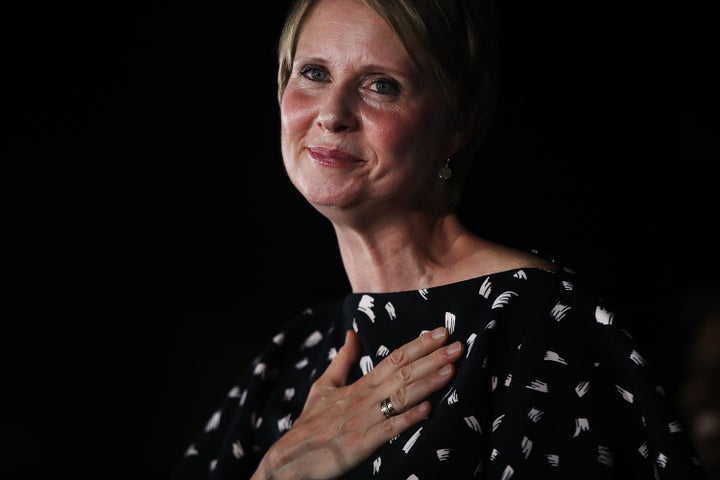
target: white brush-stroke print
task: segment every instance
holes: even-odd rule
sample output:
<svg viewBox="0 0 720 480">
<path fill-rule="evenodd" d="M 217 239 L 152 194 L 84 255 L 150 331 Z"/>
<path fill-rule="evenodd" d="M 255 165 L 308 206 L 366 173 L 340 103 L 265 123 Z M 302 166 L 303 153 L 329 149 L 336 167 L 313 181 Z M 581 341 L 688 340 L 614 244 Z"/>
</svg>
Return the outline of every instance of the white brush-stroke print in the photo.
<svg viewBox="0 0 720 480">
<path fill-rule="evenodd" d="M 386 312 L 388 316 L 391 321 L 396 319 L 396 313 L 394 305 L 390 302 L 387 302 L 384 307 Z"/>
<path fill-rule="evenodd" d="M 289 387 L 291 388 L 286 388 L 284 391 L 283 397 L 285 401 L 289 401 L 293 399 L 295 394 L 295 388 Z"/>
<path fill-rule="evenodd" d="M 309 361 L 307 357 L 306 357 L 302 359 L 295 364 L 295 368 L 298 370 L 300 370 L 306 367 L 309 363 Z"/>
<path fill-rule="evenodd" d="M 527 280 L 527 275 L 524 270 L 520 270 L 513 274 L 513 277 L 519 279 L 523 280 Z"/>
<path fill-rule="evenodd" d="M 548 464 L 556 468 L 559 464 L 559 455 L 553 454 L 545 454 L 545 458 L 546 458 Z"/>
<path fill-rule="evenodd" d="M 240 441 L 236 441 L 232 443 L 232 450 L 233 456 L 237 459 L 241 459 L 245 454 L 244 450 L 241 445 Z"/>
<path fill-rule="evenodd" d="M 675 433 L 683 431 L 683 427 L 680 423 L 676 421 L 673 421 L 668 424 L 668 429 L 670 433 Z"/>
<path fill-rule="evenodd" d="M 373 460 L 373 465 L 372 469 L 373 471 L 373 475 L 375 475 L 380 472 L 380 470 L 382 462 L 382 459 L 383 458 L 379 457 Z"/>
<path fill-rule="evenodd" d="M 277 421 L 277 426 L 279 431 L 285 431 L 289 430 L 292 426 L 293 422 L 291 418 L 291 414 L 287 414 L 285 417 L 283 417 Z"/>
<path fill-rule="evenodd" d="M 254 367 L 253 371 L 253 375 L 258 376 L 261 378 L 265 378 L 265 374 L 267 367 L 267 365 L 263 363 L 259 363 Z"/>
<path fill-rule="evenodd" d="M 468 358 L 476 340 L 477 336 L 477 334 L 473 333 L 467 338 L 466 343 L 467 347 L 465 357 Z"/>
<path fill-rule="evenodd" d="M 327 359 L 330 361 L 332 361 L 336 356 L 338 352 L 336 348 L 335 347 L 331 347 L 328 351 Z"/>
<path fill-rule="evenodd" d="M 211 415 L 205 426 L 205 432 L 209 432 L 209 431 L 217 429 L 220 423 L 222 413 L 219 409 Z"/>
<path fill-rule="evenodd" d="M 472 416 L 464 417 L 465 424 L 473 430 L 473 431 L 477 432 L 482 433 L 482 430 L 480 422 L 478 421 L 476 417 L 471 415 Z"/>
<path fill-rule="evenodd" d="M 526 460 L 529 456 L 532 450 L 533 442 L 529 439 L 527 437 L 523 436 L 523 438 L 521 442 L 521 449 L 524 454 Z"/>
<path fill-rule="evenodd" d="M 450 312 L 445 312 L 445 316 L 444 323 L 445 321 L 445 326 L 450 334 L 454 333 L 456 321 L 456 315 Z"/>
<path fill-rule="evenodd" d="M 240 389 L 238 386 L 234 386 L 228 393 L 227 396 L 230 398 L 238 398 L 240 395 Z"/>
<path fill-rule="evenodd" d="M 484 458 L 482 459 L 480 459 L 480 461 L 476 467 L 473 473 L 474 478 L 475 477 L 478 477 L 480 474 L 484 472 Z"/>
<path fill-rule="evenodd" d="M 612 467 L 614 463 L 614 455 L 612 451 L 608 448 L 599 444 L 598 449 L 597 461 L 605 465 Z"/>
<path fill-rule="evenodd" d="M 368 374 L 369 372 L 373 370 L 374 366 L 374 364 L 370 356 L 366 355 L 360 359 L 359 365 L 364 375 Z"/>
<path fill-rule="evenodd" d="M 451 394 L 448 396 L 447 400 L 447 404 L 449 405 L 453 405 L 458 403 L 459 402 L 457 390 L 453 389 Z"/>
<path fill-rule="evenodd" d="M 485 326 L 484 328 L 487 332 L 488 330 L 490 331 L 494 330 L 496 328 L 497 322 L 493 319 L 494 320 L 490 320 Z"/>
<path fill-rule="evenodd" d="M 505 415 L 503 414 L 501 415 L 500 415 L 493 420 L 492 430 L 493 432 L 499 427 L 502 422 Z"/>
<path fill-rule="evenodd" d="M 612 325 L 614 317 L 614 313 L 608 310 L 601 306 L 597 306 L 595 312 L 595 318 L 597 323 L 604 325 Z"/>
<path fill-rule="evenodd" d="M 548 387 L 546 383 L 539 380 L 534 380 L 530 385 L 526 385 L 526 388 L 537 391 L 543 393 L 548 393 Z"/>
<path fill-rule="evenodd" d="M 319 331 L 315 331 L 307 337 L 301 346 L 301 350 L 313 347 L 322 341 L 323 336 Z"/>
<path fill-rule="evenodd" d="M 632 350 L 630 356 L 630 360 L 634 362 L 636 365 L 640 366 L 644 366 L 646 365 L 646 361 L 644 359 L 641 354 L 634 350 Z"/>
<path fill-rule="evenodd" d="M 568 281 L 564 280 L 566 281 L 562 281 L 563 288 L 567 291 L 572 291 L 574 288 L 574 286 L 572 282 Z"/>
<path fill-rule="evenodd" d="M 491 451 L 490 460 L 493 461 L 494 461 L 499 453 L 500 452 L 496 449 L 494 449 Z"/>
<path fill-rule="evenodd" d="M 618 385 L 615 385 L 617 390 L 621 395 L 623 399 L 629 403 L 633 403 L 634 401 L 634 395 L 630 392 L 624 389 Z"/>
<path fill-rule="evenodd" d="M 575 431 L 573 437 L 574 438 L 578 437 L 582 432 L 589 431 L 590 427 L 588 418 L 576 418 L 575 421 Z"/>
<path fill-rule="evenodd" d="M 402 448 L 402 449 L 406 454 L 410 452 L 410 451 L 417 441 L 421 434 L 422 428 L 421 426 L 411 437 L 405 444 Z"/>
<path fill-rule="evenodd" d="M 582 381 L 575 387 L 575 391 L 578 397 L 582 398 L 589 390 L 590 388 L 590 382 L 588 381 Z"/>
<path fill-rule="evenodd" d="M 213 459 L 210 463 L 209 465 L 209 469 L 210 471 L 214 471 L 216 467 L 218 461 L 217 459 Z"/>
<path fill-rule="evenodd" d="M 517 296 L 518 294 L 512 291 L 506 291 L 499 295 L 495 300 L 491 308 L 494 309 L 501 308 L 506 305 L 507 305 L 512 296 Z"/>
<path fill-rule="evenodd" d="M 439 461 L 445 461 L 449 459 L 450 455 L 452 449 L 447 448 L 444 448 L 436 450 L 436 454 Z"/>
<path fill-rule="evenodd" d="M 647 458 L 649 454 L 649 450 L 647 445 L 648 444 L 644 442 L 638 449 L 638 451 L 642 457 Z"/>
<path fill-rule="evenodd" d="M 514 473 L 514 469 L 509 465 L 507 465 L 501 477 L 501 480 L 508 480 L 512 477 Z"/>
<path fill-rule="evenodd" d="M 534 407 L 533 406 L 529 412 L 528 412 L 527 416 L 533 423 L 537 423 L 541 418 L 544 413 L 543 411 L 539 410 Z"/>
<path fill-rule="evenodd" d="M 285 336 L 284 333 L 278 333 L 272 338 L 272 342 L 278 346 L 283 344 L 285 340 Z"/>
<path fill-rule="evenodd" d="M 505 379 L 504 384 L 506 387 L 510 386 L 510 385 L 512 381 L 512 375 L 511 373 L 507 375 Z"/>
<path fill-rule="evenodd" d="M 564 318 L 569 310 L 571 310 L 571 307 L 558 302 L 552 309 L 550 313 L 555 320 L 559 322 Z"/>
<path fill-rule="evenodd" d="M 427 289 L 421 289 L 417 291 L 419 292 L 419 293 L 424 300 L 427 300 L 428 296 L 427 297 L 428 291 Z"/>
<path fill-rule="evenodd" d="M 557 353 L 553 351 L 548 350 L 545 354 L 544 359 L 546 361 L 551 361 L 562 364 L 567 365 L 567 362 Z"/>
<path fill-rule="evenodd" d="M 494 391 L 497 387 L 498 381 L 498 377 L 496 376 L 491 376 L 491 390 Z"/>
<path fill-rule="evenodd" d="M 661 468 L 665 468 L 667 465 L 667 461 L 668 459 L 666 455 L 661 452 L 660 452 L 657 457 L 655 463 Z"/>
<path fill-rule="evenodd" d="M 442 397 L 441 402 L 444 401 L 450 397 L 452 397 L 453 396 L 455 392 L 455 388 L 453 388 L 451 387 L 449 391 Z M 450 400 L 448 400 L 448 404 L 450 404 Z"/>
<path fill-rule="evenodd" d="M 486 278 L 483 282 L 479 290 L 478 294 L 488 299 L 492 289 L 491 283 L 489 279 L 490 278 Z"/>
<path fill-rule="evenodd" d="M 194 456 L 199 454 L 198 450 L 194 444 L 192 444 L 185 450 L 184 455 L 185 457 Z"/>
<path fill-rule="evenodd" d="M 358 310 L 365 314 L 371 321 L 373 324 L 375 321 L 375 315 L 373 311 L 374 303 L 374 299 L 372 296 L 364 294 L 361 298 L 358 305 Z"/>
<path fill-rule="evenodd" d="M 382 345 L 377 349 L 376 353 L 376 357 L 386 357 L 390 352 L 390 351 L 386 346 Z"/>
</svg>

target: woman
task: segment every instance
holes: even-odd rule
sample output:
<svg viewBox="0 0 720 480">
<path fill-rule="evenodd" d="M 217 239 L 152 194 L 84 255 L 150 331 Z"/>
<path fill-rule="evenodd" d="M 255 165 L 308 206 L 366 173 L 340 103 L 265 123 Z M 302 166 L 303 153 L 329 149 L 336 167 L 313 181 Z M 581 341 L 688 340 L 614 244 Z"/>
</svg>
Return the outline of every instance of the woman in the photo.
<svg viewBox="0 0 720 480">
<path fill-rule="evenodd" d="M 455 211 L 466 170 L 486 132 L 493 107 L 493 37 L 479 0 L 298 0 L 291 9 L 279 41 L 279 92 L 282 155 L 289 178 L 305 199 L 332 223 L 352 292 L 344 298 L 306 310 L 279 332 L 210 418 L 203 434 L 187 449 L 175 479 L 434 478 L 583 478 L 686 479 L 703 478 L 690 444 L 656 385 L 650 370 L 610 308 L 590 293 L 569 271 L 536 254 L 520 251 L 479 238 L 461 224 Z"/>
</svg>

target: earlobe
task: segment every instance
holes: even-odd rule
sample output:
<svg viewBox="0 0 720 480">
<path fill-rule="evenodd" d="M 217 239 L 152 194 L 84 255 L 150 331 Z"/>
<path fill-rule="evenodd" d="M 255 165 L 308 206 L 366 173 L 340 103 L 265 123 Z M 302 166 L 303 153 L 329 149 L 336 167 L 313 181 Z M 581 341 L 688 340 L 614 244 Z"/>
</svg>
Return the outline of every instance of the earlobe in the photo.
<svg viewBox="0 0 720 480">
<path fill-rule="evenodd" d="M 450 157 L 454 155 L 462 149 L 469 141 L 471 137 L 471 133 L 466 130 L 457 130 L 450 133 L 448 137 L 447 147 L 445 152 L 445 156 L 449 159 Z"/>
</svg>

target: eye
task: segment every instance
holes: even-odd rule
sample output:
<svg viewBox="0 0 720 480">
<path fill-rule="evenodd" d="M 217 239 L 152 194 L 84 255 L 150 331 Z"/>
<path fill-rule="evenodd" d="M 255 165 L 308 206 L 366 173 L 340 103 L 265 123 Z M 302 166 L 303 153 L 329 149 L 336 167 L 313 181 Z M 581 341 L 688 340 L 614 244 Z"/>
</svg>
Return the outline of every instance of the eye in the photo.
<svg viewBox="0 0 720 480">
<path fill-rule="evenodd" d="M 312 81 L 321 82 L 326 80 L 327 76 L 327 71 L 322 67 L 318 65 L 311 64 L 303 66 L 300 70 L 298 74 Z"/>
<path fill-rule="evenodd" d="M 400 88 L 399 84 L 395 81 L 388 78 L 379 78 L 381 79 L 374 80 L 371 85 L 371 89 L 377 93 L 383 95 L 396 95 L 400 92 Z"/>
</svg>

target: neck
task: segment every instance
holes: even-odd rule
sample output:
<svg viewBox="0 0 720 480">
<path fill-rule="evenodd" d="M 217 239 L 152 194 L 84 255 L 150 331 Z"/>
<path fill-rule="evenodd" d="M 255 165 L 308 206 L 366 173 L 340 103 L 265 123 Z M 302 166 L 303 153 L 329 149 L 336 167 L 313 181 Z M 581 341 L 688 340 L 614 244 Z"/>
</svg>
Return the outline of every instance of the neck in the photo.
<svg viewBox="0 0 720 480">
<path fill-rule="evenodd" d="M 383 226 L 374 226 L 372 231 L 356 229 L 334 225 L 344 266 L 353 292 L 387 292 L 420 289 L 470 278 L 478 271 L 478 255 L 487 249 L 489 243 L 474 235 L 463 226 L 453 212 L 429 221 L 422 218 L 405 218 L 403 222 L 393 222 Z"/>
</svg>

